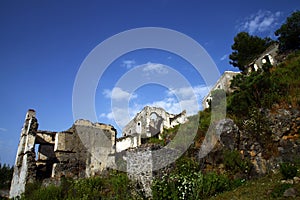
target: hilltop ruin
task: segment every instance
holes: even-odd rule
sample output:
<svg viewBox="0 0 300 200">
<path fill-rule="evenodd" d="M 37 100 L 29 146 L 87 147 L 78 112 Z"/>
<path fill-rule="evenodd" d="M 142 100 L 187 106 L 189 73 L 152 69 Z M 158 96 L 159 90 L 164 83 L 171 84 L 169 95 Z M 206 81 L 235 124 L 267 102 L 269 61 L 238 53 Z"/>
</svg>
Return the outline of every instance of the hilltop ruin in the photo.
<svg viewBox="0 0 300 200">
<path fill-rule="evenodd" d="M 21 133 L 16 158 L 10 192 L 10 199 L 19 196 L 25 191 L 26 184 L 40 181 L 44 183 L 58 181 L 63 177 L 78 178 L 85 178 L 101 174 L 106 168 L 116 168 L 116 155 L 128 149 L 137 148 L 143 144 L 142 138 L 158 135 L 164 129 L 186 122 L 186 113 L 183 112 L 177 115 L 170 114 L 161 108 L 146 107 L 124 128 L 123 137 L 117 139 L 117 130 L 111 125 L 99 123 L 93 123 L 87 120 L 77 120 L 68 130 L 60 132 L 55 132 L 38 130 L 38 122 L 35 111 L 31 109 L 27 112 Z M 138 168 L 146 163 L 140 163 L 139 158 L 131 157 L 127 162 L 127 171 L 135 173 L 142 170 L 132 168 Z M 149 165 L 146 170 L 149 171 L 149 177 L 146 177 L 146 182 L 151 182 L 151 166 Z M 141 152 L 146 152 L 142 147 Z M 133 151 L 140 151 L 138 149 Z M 139 163 L 134 165 L 132 163 Z"/>
</svg>

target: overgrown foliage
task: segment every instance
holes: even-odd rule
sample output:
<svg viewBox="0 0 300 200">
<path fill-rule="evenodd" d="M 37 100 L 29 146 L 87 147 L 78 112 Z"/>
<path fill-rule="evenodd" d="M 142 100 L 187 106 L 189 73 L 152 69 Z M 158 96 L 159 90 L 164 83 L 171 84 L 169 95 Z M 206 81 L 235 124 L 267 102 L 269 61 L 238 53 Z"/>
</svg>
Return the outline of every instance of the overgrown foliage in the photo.
<svg viewBox="0 0 300 200">
<path fill-rule="evenodd" d="M 153 188 L 153 199 L 159 200 L 164 199 L 192 199 L 190 200 L 199 199 L 205 199 L 216 194 L 233 189 L 234 188 L 241 184 L 241 181 L 234 181 L 229 178 L 226 174 L 218 174 L 214 172 L 202 173 L 199 169 L 199 163 L 184 157 L 176 162 L 176 167 L 174 171 L 170 174 L 168 174 L 159 179 L 154 180 L 152 190 Z"/>
<path fill-rule="evenodd" d="M 282 197 L 285 191 L 286 190 L 292 187 L 294 185 L 285 183 L 283 184 L 279 184 L 274 187 L 271 193 L 271 196 L 274 198 L 278 198 Z"/>
<path fill-rule="evenodd" d="M 0 189 L 9 189 L 10 187 L 11 182 L 13 173 L 13 167 L 8 166 L 10 165 L 2 164 L 0 162 Z"/>
<path fill-rule="evenodd" d="M 251 161 L 245 158 L 245 159 L 242 158 L 240 153 L 236 150 L 231 151 L 229 150 L 225 150 L 224 153 L 224 165 L 227 170 L 233 175 L 238 173 L 247 175 L 250 173 L 252 166 Z"/>
<path fill-rule="evenodd" d="M 300 87 L 299 89 L 300 81 L 300 52 L 295 52 L 289 56 L 285 62 L 276 67 L 272 69 L 267 68 L 266 71 L 258 70 L 260 71 L 253 72 L 249 75 L 245 75 L 241 74 L 234 77 L 231 84 L 231 88 L 236 90 L 232 94 L 228 96 L 228 113 L 236 115 L 242 118 L 249 118 L 252 110 L 262 108 L 271 108 L 275 103 L 280 104 L 280 103 L 291 104 L 296 107 L 300 105 Z"/>
<path fill-rule="evenodd" d="M 246 32 L 241 32 L 236 35 L 234 39 L 234 43 L 231 47 L 233 51 L 230 55 L 229 57 L 231 61 L 230 62 L 234 67 L 238 67 L 241 71 L 245 71 L 247 65 L 251 62 L 258 56 L 266 50 L 270 45 L 274 43 L 270 38 L 265 38 L 263 39 L 257 36 L 254 36 L 250 35 Z"/>
<path fill-rule="evenodd" d="M 281 163 L 280 166 L 280 171 L 284 179 L 291 179 L 297 175 L 297 167 L 292 163 Z"/>
<path fill-rule="evenodd" d="M 278 36 L 279 46 L 280 51 L 283 52 L 294 50 L 299 50 L 300 48 L 300 11 L 297 11 L 293 13 L 286 19 L 286 21 L 275 33 L 276 36 Z"/>
<path fill-rule="evenodd" d="M 142 199 L 142 196 L 134 191 L 134 184 L 130 181 L 125 173 L 118 172 L 110 172 L 107 176 L 87 178 L 87 179 L 74 180 L 68 179 L 63 179 L 60 186 L 51 185 L 47 187 L 43 187 L 39 182 L 26 185 L 26 191 L 21 198 L 23 200 L 56 200 L 54 199 L 72 200 L 81 199 L 79 200 L 102 199 Z"/>
</svg>

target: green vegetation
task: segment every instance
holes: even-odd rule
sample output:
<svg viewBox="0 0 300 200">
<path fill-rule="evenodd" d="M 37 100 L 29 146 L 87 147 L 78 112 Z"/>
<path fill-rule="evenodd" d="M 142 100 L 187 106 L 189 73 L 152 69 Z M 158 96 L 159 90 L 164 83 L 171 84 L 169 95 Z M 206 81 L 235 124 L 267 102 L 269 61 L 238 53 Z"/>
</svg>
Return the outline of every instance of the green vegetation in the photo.
<svg viewBox="0 0 300 200">
<path fill-rule="evenodd" d="M 283 194 L 285 190 L 288 190 L 286 189 L 293 187 L 291 186 L 293 185 L 289 184 L 283 183 L 285 184 L 279 184 L 274 187 L 271 193 L 271 196 L 274 198 L 278 198 L 283 197 Z"/>
<path fill-rule="evenodd" d="M 237 90 L 228 96 L 228 102 L 227 106 L 229 114 L 235 115 L 242 119 L 249 118 L 251 114 L 253 109 L 266 108 L 271 108 L 275 104 L 287 104 L 292 105 L 296 107 L 300 106 L 300 87 L 299 89 L 300 81 L 300 52 L 295 52 L 288 57 L 285 62 L 281 64 L 275 68 L 273 68 L 266 72 L 260 71 L 254 72 L 249 75 L 238 75 L 233 79 L 231 87 Z"/>
<path fill-rule="evenodd" d="M 63 179 L 60 186 L 49 185 L 48 187 L 44 187 L 38 182 L 26 185 L 26 192 L 22 195 L 21 200 L 56 200 L 54 199 L 72 200 L 81 199 L 79 200 L 102 199 L 125 199 L 123 200 L 132 199 L 143 199 L 141 194 L 138 194 L 134 189 L 134 183 L 130 181 L 125 173 L 115 172 L 113 171 L 105 176 L 97 177 L 93 177 L 86 179 L 73 180 L 69 179 Z"/>
<path fill-rule="evenodd" d="M 235 200 L 262 200 L 269 199 L 284 200 L 288 199 L 299 200 L 300 198 L 298 195 L 296 198 L 289 197 L 291 198 L 283 197 L 283 192 L 287 189 L 291 187 L 298 188 L 300 188 L 300 183 L 292 185 L 284 183 L 281 183 L 282 177 L 280 173 L 276 173 L 278 174 L 270 174 L 266 176 L 261 178 L 248 181 L 239 187 L 230 191 L 225 192 L 209 199 L 212 200 L 222 200 L 226 199 Z"/>
<path fill-rule="evenodd" d="M 300 48 L 300 36 L 299 38 L 300 32 L 300 11 L 295 11 L 291 16 L 287 18 L 286 22 L 275 32 L 275 35 L 278 36 L 279 46 L 280 51 L 283 52 L 289 51 L 292 50 L 299 50 Z"/>
<path fill-rule="evenodd" d="M 226 150 L 224 152 L 224 165 L 230 174 L 234 175 L 238 173 L 240 174 L 244 174 L 248 175 L 250 172 L 252 167 L 251 162 L 247 159 L 242 159 L 241 154 L 236 150 L 232 151 Z"/>
<path fill-rule="evenodd" d="M 252 199 L 283 198 L 283 194 L 286 189 L 290 187 L 299 185 L 291 185 L 279 182 L 281 178 L 280 174 L 274 174 L 255 180 L 247 180 L 252 168 L 252 163 L 248 160 L 241 157 L 239 151 L 235 151 L 224 150 L 222 154 L 225 171 L 214 171 L 214 168 L 210 171 L 204 172 L 195 160 L 195 152 L 200 146 L 211 123 L 214 123 L 215 119 L 211 119 L 211 111 L 209 109 L 199 112 L 200 118 L 198 122 L 197 134 L 194 140 L 194 144 L 190 147 L 188 152 L 177 162 L 174 170 L 169 174 L 155 180 L 153 186 L 153 191 L 154 199 L 206 199 L 216 195 L 221 197 L 218 199 Z M 265 159 L 274 154 L 274 150 L 271 138 L 272 134 L 264 114 L 264 109 L 273 109 L 274 105 L 281 107 L 285 107 L 291 105 L 294 107 L 300 107 L 300 52 L 295 51 L 288 56 L 282 63 L 275 67 L 267 63 L 262 66 L 262 69 L 247 75 L 243 74 L 237 76 L 233 79 L 231 87 L 236 91 L 228 95 L 227 102 L 227 113 L 238 125 L 242 129 L 253 137 L 258 141 L 263 150 L 262 154 Z M 255 36 L 251 36 L 247 33 L 239 33 L 235 39 L 235 43 L 231 48 L 235 51 L 230 55 L 231 63 L 243 71 L 245 66 L 251 62 L 264 51 L 274 42 L 267 38 L 262 39 Z M 283 163 L 280 168 L 283 178 L 295 176 L 297 168 L 293 165 Z M 222 91 L 216 90 L 212 94 L 215 105 L 222 105 L 222 101 L 218 101 L 222 96 Z M 176 129 L 165 133 L 170 133 L 174 136 L 178 129 L 176 126 Z M 193 127 L 197 124 L 193 122 L 184 125 Z M 187 135 L 190 129 L 183 129 Z M 273 175 L 276 180 L 272 182 Z"/>
<path fill-rule="evenodd" d="M 199 199 L 205 199 L 216 194 L 233 189 L 240 185 L 244 181 L 238 180 L 238 181 L 230 179 L 226 174 L 218 174 L 214 172 L 203 173 L 199 168 L 199 164 L 196 162 L 186 157 L 183 157 L 176 162 L 176 168 L 169 174 L 164 175 L 162 178 L 154 180 L 153 187 L 153 198 L 158 200 L 163 199 L 192 199 L 190 200 Z"/>
<path fill-rule="evenodd" d="M 250 63 L 258 56 L 266 50 L 270 45 L 274 43 L 270 38 L 267 38 L 263 39 L 257 36 L 254 36 L 250 35 L 246 32 L 241 32 L 236 35 L 234 39 L 234 43 L 231 47 L 233 51 L 230 55 L 229 57 L 231 61 L 230 62 L 234 67 L 238 67 L 241 71 L 245 71 L 245 67 Z"/>
<path fill-rule="evenodd" d="M 9 165 L 3 164 L 3 166 L 0 162 L 0 189 L 9 189 L 10 187 L 11 182 L 13 173 L 13 167 L 7 166 Z"/>
<path fill-rule="evenodd" d="M 284 179 L 291 179 L 297 175 L 297 168 L 294 164 L 290 163 L 281 163 L 280 166 L 280 171 Z"/>
</svg>

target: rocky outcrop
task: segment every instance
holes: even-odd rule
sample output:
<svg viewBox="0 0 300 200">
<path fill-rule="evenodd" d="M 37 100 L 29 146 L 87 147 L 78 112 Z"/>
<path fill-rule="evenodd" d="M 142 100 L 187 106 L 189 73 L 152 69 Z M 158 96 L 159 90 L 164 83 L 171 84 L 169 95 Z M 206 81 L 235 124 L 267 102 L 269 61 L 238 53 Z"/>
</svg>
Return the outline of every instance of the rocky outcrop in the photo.
<svg viewBox="0 0 300 200">
<path fill-rule="evenodd" d="M 252 175 L 262 175 L 278 169 L 280 162 L 292 162 L 295 158 L 299 158 L 300 152 L 300 111 L 296 109 L 278 109 L 273 111 L 267 110 L 259 110 L 263 124 L 259 126 L 266 127 L 260 129 L 254 130 L 255 126 L 250 126 L 250 130 L 248 125 L 251 123 L 255 123 L 250 119 L 245 121 L 243 126 L 239 127 L 230 119 L 224 119 L 219 121 L 214 125 L 215 135 L 218 141 L 211 152 L 201 160 L 207 168 L 211 166 L 216 167 L 223 163 L 224 150 L 234 150 L 239 151 L 242 157 L 250 160 L 253 165 L 253 171 Z"/>
</svg>

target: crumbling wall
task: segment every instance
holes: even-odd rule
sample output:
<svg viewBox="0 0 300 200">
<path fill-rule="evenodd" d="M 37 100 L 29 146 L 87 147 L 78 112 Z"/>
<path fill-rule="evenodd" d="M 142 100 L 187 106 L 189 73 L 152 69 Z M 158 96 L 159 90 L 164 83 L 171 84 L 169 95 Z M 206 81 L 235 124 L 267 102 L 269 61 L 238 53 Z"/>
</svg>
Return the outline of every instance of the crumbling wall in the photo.
<svg viewBox="0 0 300 200">
<path fill-rule="evenodd" d="M 61 177 L 82 178 L 89 177 L 100 173 L 106 168 L 113 164 L 112 157 L 108 155 L 115 153 L 116 139 L 116 130 L 113 126 L 99 123 L 92 123 L 86 120 L 77 120 L 72 127 L 66 131 L 60 132 L 54 132 L 37 130 L 38 125 L 34 110 L 29 110 L 26 115 L 25 121 L 21 133 L 11 187 L 10 192 L 10 197 L 13 198 L 21 195 L 25 190 L 26 184 L 38 180 L 43 181 L 60 180 Z M 35 147 L 38 146 L 37 159 L 35 156 Z"/>
<path fill-rule="evenodd" d="M 137 135 L 131 135 L 127 136 L 117 139 L 116 146 L 116 152 L 120 152 L 125 150 L 129 148 L 132 148 L 137 147 L 141 145 L 141 139 L 140 135 L 136 134 Z"/>
<path fill-rule="evenodd" d="M 171 114 L 165 111 L 163 108 L 146 106 L 143 110 L 136 115 L 123 129 L 123 136 L 133 135 L 137 134 L 141 135 L 142 138 L 145 138 L 152 137 L 162 132 L 164 127 L 165 128 L 171 128 L 179 124 L 184 124 L 187 120 L 186 113 L 184 110 L 182 113 L 175 115 L 176 114 Z"/>
<path fill-rule="evenodd" d="M 219 89 L 223 90 L 227 93 L 233 92 L 232 91 L 230 87 L 230 86 L 232 79 L 237 75 L 241 73 L 239 72 L 227 71 L 226 70 L 218 80 L 216 83 L 211 89 L 208 94 L 202 101 L 202 105 L 203 109 L 205 109 L 209 107 L 209 102 L 212 98 L 211 96 L 212 92 Z"/>
<path fill-rule="evenodd" d="M 26 115 L 24 124 L 21 132 L 20 141 L 18 147 L 16 158 L 10 192 L 10 197 L 20 196 L 25 190 L 25 186 L 27 183 L 34 182 L 36 178 L 35 150 L 34 150 L 36 133 L 38 128 L 38 125 L 34 110 L 28 110 Z"/>
<path fill-rule="evenodd" d="M 157 144 L 146 144 L 135 148 L 128 149 L 126 152 L 127 170 L 128 176 L 131 180 L 135 180 L 138 184 L 137 188 L 139 188 L 140 192 L 144 193 L 145 197 L 152 197 L 152 190 L 151 188 L 154 177 L 161 176 L 160 172 L 166 169 L 172 167 L 169 165 L 173 163 L 181 154 L 179 150 L 170 148 L 163 147 Z"/>
<path fill-rule="evenodd" d="M 125 164 L 125 171 L 127 164 L 127 169 L 130 177 L 140 182 L 146 195 L 150 197 L 151 189 L 150 187 L 152 179 L 153 170 L 152 161 L 161 162 L 163 159 L 152 158 L 152 153 L 147 149 L 139 148 L 142 144 L 142 137 L 149 137 L 156 136 L 163 131 L 163 128 L 169 128 L 183 123 L 187 120 L 185 111 L 176 115 L 167 113 L 164 109 L 153 107 L 145 107 L 124 129 L 124 137 L 116 139 L 116 130 L 113 126 L 100 123 L 93 123 L 87 120 L 78 120 L 68 130 L 60 132 L 55 132 L 38 130 L 38 125 L 34 110 L 29 110 L 26 115 L 25 121 L 22 129 L 21 134 L 10 193 L 11 198 L 19 196 L 25 191 L 26 184 L 38 180 L 46 183 L 59 181 L 62 177 L 79 178 L 83 178 L 101 174 L 105 168 L 116 168 L 116 156 L 128 149 L 128 160 Z M 134 156 L 129 155 L 133 147 L 137 148 Z M 37 158 L 35 156 L 35 150 L 38 145 Z"/>
<path fill-rule="evenodd" d="M 275 45 L 272 45 L 268 48 L 257 58 L 251 63 L 248 65 L 247 69 L 247 73 L 252 73 L 250 72 L 257 71 L 258 69 L 262 69 L 263 65 L 267 63 L 271 64 L 272 65 L 276 65 L 277 61 L 276 62 L 276 57 L 278 53 L 278 44 L 273 44 Z"/>
</svg>

